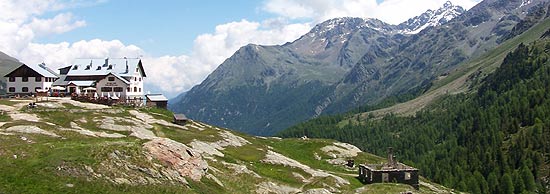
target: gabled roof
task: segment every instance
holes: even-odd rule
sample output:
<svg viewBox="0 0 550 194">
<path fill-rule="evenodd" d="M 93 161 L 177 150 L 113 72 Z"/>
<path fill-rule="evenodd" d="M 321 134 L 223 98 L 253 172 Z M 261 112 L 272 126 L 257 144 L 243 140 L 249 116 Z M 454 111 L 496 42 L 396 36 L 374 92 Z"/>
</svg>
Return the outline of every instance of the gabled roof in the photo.
<svg viewBox="0 0 550 194">
<path fill-rule="evenodd" d="M 45 66 L 45 64 L 41 63 L 43 64 L 39 64 L 31 65 L 23 64 L 14 70 L 4 76 L 5 77 L 10 77 L 16 72 L 27 72 L 25 69 L 31 70 L 32 74 L 37 74 L 34 76 L 39 75 L 45 77 L 50 77 L 57 78 L 58 76 L 54 71 Z"/>
<path fill-rule="evenodd" d="M 188 120 L 188 118 L 183 114 L 174 114 L 174 119 L 177 120 Z"/>
<path fill-rule="evenodd" d="M 124 82 L 126 84 L 130 84 L 129 80 L 126 79 L 119 75 L 120 74 L 110 72 L 110 73 L 107 74 L 106 77 L 109 75 L 112 75 Z"/>
<path fill-rule="evenodd" d="M 148 94 L 147 93 L 146 98 L 153 102 L 165 101 L 169 101 L 168 100 L 164 95 L 160 94 Z"/>
<path fill-rule="evenodd" d="M 129 65 L 129 71 L 127 72 L 121 73 L 121 76 L 125 77 L 128 76 L 133 76 L 132 73 L 133 75 L 133 70 L 137 68 L 139 68 L 139 71 L 142 77 L 146 77 L 146 74 L 142 64 L 141 59 L 134 65 Z"/>
</svg>

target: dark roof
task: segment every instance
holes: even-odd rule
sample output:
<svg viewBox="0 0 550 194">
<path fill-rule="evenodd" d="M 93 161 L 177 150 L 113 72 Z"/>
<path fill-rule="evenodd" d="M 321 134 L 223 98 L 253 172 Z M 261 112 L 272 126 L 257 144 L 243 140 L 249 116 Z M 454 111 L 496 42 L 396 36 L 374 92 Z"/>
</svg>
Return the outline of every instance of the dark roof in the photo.
<svg viewBox="0 0 550 194">
<path fill-rule="evenodd" d="M 69 81 L 66 80 L 66 75 L 61 74 L 57 80 L 53 82 L 52 86 L 64 86 L 68 85 Z"/>
<path fill-rule="evenodd" d="M 54 71 L 45 66 L 45 64 L 37 64 L 33 65 L 21 64 L 19 67 L 4 76 L 4 77 L 21 76 L 32 76 L 36 77 L 40 76 L 45 77 L 52 77 L 56 78 L 58 77 Z"/>
<path fill-rule="evenodd" d="M 61 68 L 57 69 L 60 71 L 60 75 L 67 75 L 70 70 L 72 66 L 71 65 Z"/>
<path fill-rule="evenodd" d="M 188 120 L 188 118 L 183 114 L 174 114 L 174 119 L 177 120 Z"/>
</svg>

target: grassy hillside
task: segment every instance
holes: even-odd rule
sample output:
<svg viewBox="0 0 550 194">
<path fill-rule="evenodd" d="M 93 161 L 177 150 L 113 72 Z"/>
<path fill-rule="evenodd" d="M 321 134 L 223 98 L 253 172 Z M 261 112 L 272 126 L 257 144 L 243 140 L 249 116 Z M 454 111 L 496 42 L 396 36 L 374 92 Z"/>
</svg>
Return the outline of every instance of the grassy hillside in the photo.
<svg viewBox="0 0 550 194">
<path fill-rule="evenodd" d="M 32 100 L 0 100 L 0 193 L 259 193 L 332 192 L 352 193 L 356 192 L 381 193 L 395 193 L 413 190 L 411 186 L 398 184 L 384 184 L 364 185 L 355 178 L 357 169 L 338 164 L 348 159 L 353 159 L 358 163 L 381 163 L 384 159 L 361 151 L 353 146 L 323 139 L 286 139 L 253 137 L 193 121 L 182 127 L 171 123 L 172 113 L 166 110 L 154 109 L 136 109 L 120 107 L 110 107 L 76 102 L 66 99 L 42 99 L 37 102 L 38 107 L 30 109 L 26 106 Z M 450 190 L 423 180 L 419 193 L 451 192 Z"/>
</svg>

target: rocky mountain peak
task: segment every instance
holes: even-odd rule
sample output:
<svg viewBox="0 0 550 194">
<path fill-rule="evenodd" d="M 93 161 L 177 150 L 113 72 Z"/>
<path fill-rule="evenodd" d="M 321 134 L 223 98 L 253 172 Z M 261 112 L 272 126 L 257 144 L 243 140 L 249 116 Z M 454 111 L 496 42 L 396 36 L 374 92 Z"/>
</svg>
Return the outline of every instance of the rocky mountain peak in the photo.
<svg viewBox="0 0 550 194">
<path fill-rule="evenodd" d="M 441 25 L 462 14 L 466 11 L 465 9 L 460 6 L 456 6 L 451 3 L 453 2 L 447 1 L 442 7 L 436 10 L 428 10 L 422 14 L 406 21 L 398 25 L 399 32 L 405 34 L 414 34 L 418 33 L 424 29 L 430 27 L 437 26 Z"/>
<path fill-rule="evenodd" d="M 306 34 L 287 46 L 293 51 L 304 55 L 315 56 L 316 58 L 323 59 L 330 55 L 324 52 L 333 53 L 338 53 L 343 45 L 349 41 L 356 32 L 368 29 L 388 34 L 394 30 L 395 26 L 386 23 L 381 20 L 370 18 L 343 17 L 328 20 L 317 25 Z"/>
</svg>

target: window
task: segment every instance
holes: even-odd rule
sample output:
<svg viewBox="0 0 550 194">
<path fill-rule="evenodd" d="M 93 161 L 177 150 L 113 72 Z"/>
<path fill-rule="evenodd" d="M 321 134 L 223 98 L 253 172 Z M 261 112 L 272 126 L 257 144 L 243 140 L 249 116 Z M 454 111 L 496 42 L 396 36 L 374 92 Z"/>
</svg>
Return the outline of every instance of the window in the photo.
<svg viewBox="0 0 550 194">
<path fill-rule="evenodd" d="M 135 72 L 139 72 L 139 67 L 138 69 L 137 67 Z"/>
<path fill-rule="evenodd" d="M 123 92 L 123 88 L 121 87 L 114 87 L 114 92 Z"/>
<path fill-rule="evenodd" d="M 9 77 L 9 82 L 15 82 L 15 77 Z"/>
<path fill-rule="evenodd" d="M 115 78 L 113 77 L 108 77 L 108 81 L 115 81 Z"/>
<path fill-rule="evenodd" d="M 112 92 L 112 87 L 101 87 L 100 91 L 101 89 L 101 92 Z"/>
<path fill-rule="evenodd" d="M 131 91 L 130 87 L 127 87 L 127 92 L 131 92 Z"/>
<path fill-rule="evenodd" d="M 142 80 L 142 78 L 139 78 L 140 83 Z"/>
<path fill-rule="evenodd" d="M 9 92 L 15 92 L 15 87 L 9 87 Z"/>
<path fill-rule="evenodd" d="M 22 90 L 22 92 L 28 92 L 28 87 L 23 87 Z"/>
<path fill-rule="evenodd" d="M 136 78 L 135 76 L 134 81 L 137 81 L 137 77 Z"/>
<path fill-rule="evenodd" d="M 134 87 L 134 92 L 137 92 L 137 87 Z"/>
<path fill-rule="evenodd" d="M 41 90 L 41 87 L 35 87 L 35 91 L 38 92 L 38 90 Z"/>
<path fill-rule="evenodd" d="M 140 87 L 139 90 L 140 93 L 142 91 Z"/>
<path fill-rule="evenodd" d="M 22 77 L 22 82 L 28 82 L 28 77 Z"/>
<path fill-rule="evenodd" d="M 35 77 L 35 82 L 41 82 L 42 81 L 41 77 Z"/>
</svg>

